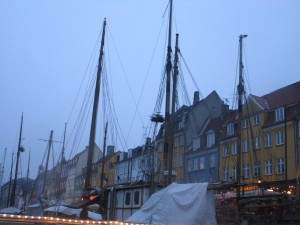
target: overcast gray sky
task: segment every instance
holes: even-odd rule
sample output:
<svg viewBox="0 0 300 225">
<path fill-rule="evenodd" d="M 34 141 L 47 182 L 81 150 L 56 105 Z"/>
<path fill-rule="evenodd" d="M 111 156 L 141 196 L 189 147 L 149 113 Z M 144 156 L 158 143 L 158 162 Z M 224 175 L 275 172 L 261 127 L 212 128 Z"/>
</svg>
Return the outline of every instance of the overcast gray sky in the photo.
<svg viewBox="0 0 300 225">
<path fill-rule="evenodd" d="M 121 132 L 128 148 L 133 148 L 143 143 L 149 120 L 154 108 L 165 58 L 167 26 L 167 12 L 168 0 L 104 0 L 98 1 L 83 0 L 0 0 L 0 164 L 3 160 L 4 151 L 7 147 L 4 176 L 4 182 L 8 179 L 12 152 L 16 152 L 22 111 L 24 115 L 22 143 L 27 152 L 21 154 L 21 164 L 20 175 L 26 176 L 28 150 L 31 149 L 31 157 L 30 176 L 35 178 L 38 166 L 42 160 L 47 143 L 38 139 L 49 139 L 50 130 L 54 130 L 54 140 L 62 141 L 64 125 L 68 121 L 66 155 L 67 159 L 82 150 L 88 143 L 89 121 L 87 122 L 85 134 L 80 139 L 80 146 L 74 151 L 70 135 L 75 123 L 76 114 L 80 114 L 78 106 L 71 113 L 80 85 L 88 70 L 90 59 L 98 57 L 101 31 L 104 18 L 107 18 L 106 64 L 113 94 L 115 110 Z M 204 97 L 215 89 L 222 99 L 232 101 L 234 92 L 237 67 L 238 37 L 241 33 L 250 35 L 244 41 L 246 76 L 249 93 L 260 96 L 287 85 L 299 81 L 300 69 L 299 65 L 300 61 L 300 0 L 174 0 L 172 47 L 174 47 L 175 33 L 179 33 L 179 43 L 181 51 Z M 184 76 L 191 100 L 196 89 L 187 72 Z M 54 143 L 55 162 L 61 148 L 60 143 Z M 102 147 L 103 132 L 98 132 L 97 143 Z M 117 146 L 117 150 L 126 150 L 122 144 L 107 142 Z M 139 114 L 134 117 L 136 110 L 137 101 Z M 82 85 L 81 92 L 85 92 L 86 86 Z M 82 98 L 75 103 L 80 106 Z"/>
</svg>

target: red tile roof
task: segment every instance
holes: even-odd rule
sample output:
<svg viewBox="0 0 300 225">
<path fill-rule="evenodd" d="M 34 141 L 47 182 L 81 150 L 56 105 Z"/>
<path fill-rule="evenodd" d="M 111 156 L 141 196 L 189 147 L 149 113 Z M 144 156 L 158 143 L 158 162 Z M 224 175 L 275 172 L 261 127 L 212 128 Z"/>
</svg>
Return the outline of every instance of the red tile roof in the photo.
<svg viewBox="0 0 300 225">
<path fill-rule="evenodd" d="M 265 108 L 270 110 L 275 109 L 281 106 L 290 105 L 300 101 L 300 81 L 298 82 L 297 82 L 287 86 L 274 91 L 259 98 L 255 98 L 259 104 Z M 265 104 L 263 101 L 264 99 L 266 102 Z"/>
</svg>

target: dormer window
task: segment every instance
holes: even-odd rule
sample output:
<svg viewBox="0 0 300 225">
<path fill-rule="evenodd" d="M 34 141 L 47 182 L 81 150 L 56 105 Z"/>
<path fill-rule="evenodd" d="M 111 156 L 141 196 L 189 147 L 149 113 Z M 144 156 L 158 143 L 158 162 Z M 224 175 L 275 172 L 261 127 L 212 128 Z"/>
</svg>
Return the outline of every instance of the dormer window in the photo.
<svg viewBox="0 0 300 225">
<path fill-rule="evenodd" d="M 281 108 L 277 108 L 275 111 L 275 120 L 276 122 L 284 120 L 285 115 L 284 114 L 284 107 L 279 107 Z"/>
<path fill-rule="evenodd" d="M 253 117 L 253 123 L 254 125 L 258 125 L 260 123 L 259 116 L 257 115 Z"/>
<path fill-rule="evenodd" d="M 212 147 L 215 143 L 215 133 L 213 131 L 209 131 L 211 132 L 208 132 L 207 137 L 207 147 Z"/>
<path fill-rule="evenodd" d="M 193 139 L 193 151 L 197 151 L 196 150 L 200 149 L 200 139 L 201 138 L 197 137 Z"/>
<path fill-rule="evenodd" d="M 233 123 L 229 123 L 227 126 L 227 136 L 233 135 L 234 133 L 234 124 Z"/>
</svg>

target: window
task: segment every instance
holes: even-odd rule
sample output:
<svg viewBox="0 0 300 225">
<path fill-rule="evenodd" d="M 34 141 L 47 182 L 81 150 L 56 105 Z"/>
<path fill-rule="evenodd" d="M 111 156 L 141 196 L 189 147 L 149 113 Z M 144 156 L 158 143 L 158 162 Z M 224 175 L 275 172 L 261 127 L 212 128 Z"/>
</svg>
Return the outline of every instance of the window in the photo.
<svg viewBox="0 0 300 225">
<path fill-rule="evenodd" d="M 260 123 L 259 118 L 259 116 L 257 115 L 253 117 L 253 123 L 254 125 L 258 125 Z"/>
<path fill-rule="evenodd" d="M 204 157 L 201 157 L 200 160 L 200 169 L 205 169 L 205 161 Z"/>
<path fill-rule="evenodd" d="M 223 169 L 223 181 L 228 181 L 228 169 L 229 168 L 225 167 Z"/>
<path fill-rule="evenodd" d="M 197 151 L 196 150 L 200 149 L 200 139 L 201 138 L 197 137 L 193 139 L 193 151 Z"/>
<path fill-rule="evenodd" d="M 260 139 L 257 135 L 255 138 L 254 136 L 254 150 L 259 150 L 260 148 Z"/>
<path fill-rule="evenodd" d="M 184 136 L 182 134 L 179 138 L 179 145 L 182 146 L 184 145 Z"/>
<path fill-rule="evenodd" d="M 133 205 L 136 206 L 140 206 L 141 202 L 141 191 L 139 190 L 135 190 L 133 193 Z"/>
<path fill-rule="evenodd" d="M 126 193 L 125 191 L 125 200 L 124 198 L 125 203 L 124 201 L 125 206 L 131 206 L 131 191 L 127 191 Z"/>
<path fill-rule="evenodd" d="M 161 152 L 163 151 L 163 142 L 162 142 L 158 144 L 158 151 Z"/>
<path fill-rule="evenodd" d="M 194 158 L 194 166 L 193 170 L 195 171 L 199 170 L 199 158 Z"/>
<path fill-rule="evenodd" d="M 272 140 L 271 136 L 272 138 L 271 134 L 266 134 L 265 137 L 265 147 L 268 148 L 266 147 L 271 147 L 272 145 Z"/>
<path fill-rule="evenodd" d="M 277 174 L 281 174 L 285 173 L 285 162 L 284 158 L 278 158 L 276 159 L 277 163 Z"/>
<path fill-rule="evenodd" d="M 272 175 L 272 161 L 270 160 L 266 160 L 265 163 L 265 175 Z"/>
<path fill-rule="evenodd" d="M 215 133 L 212 131 L 210 131 L 207 135 L 207 147 L 212 147 L 215 143 Z"/>
<path fill-rule="evenodd" d="M 242 143 L 242 148 L 243 152 L 248 152 L 249 150 L 249 145 L 248 140 L 243 140 Z"/>
<path fill-rule="evenodd" d="M 253 166 L 254 170 L 253 173 L 254 171 L 254 177 L 260 177 L 261 175 L 260 176 L 261 172 L 261 169 L 259 160 L 258 162 L 257 160 L 254 164 L 254 168 Z"/>
<path fill-rule="evenodd" d="M 237 142 L 233 142 L 231 145 L 231 151 L 232 155 L 236 155 L 237 153 Z"/>
<path fill-rule="evenodd" d="M 284 132 L 282 131 L 277 131 L 276 134 L 276 145 L 280 145 L 284 144 Z"/>
<path fill-rule="evenodd" d="M 224 142 L 223 149 L 223 155 L 224 157 L 229 155 L 228 152 L 228 145 L 225 143 Z"/>
<path fill-rule="evenodd" d="M 249 173 L 250 175 L 249 170 L 249 164 L 247 163 L 246 162 L 243 166 L 243 178 L 249 178 Z"/>
<path fill-rule="evenodd" d="M 276 122 L 284 120 L 284 107 L 281 107 L 275 110 L 275 120 Z"/>
<path fill-rule="evenodd" d="M 174 147 L 178 147 L 179 146 L 179 142 L 178 138 L 179 137 L 175 138 L 174 143 Z"/>
<path fill-rule="evenodd" d="M 233 135 L 234 133 L 234 124 L 233 123 L 229 123 L 227 126 L 227 136 Z"/>
<path fill-rule="evenodd" d="M 183 120 L 180 120 L 178 123 L 178 128 L 179 130 L 183 128 L 184 122 L 183 124 Z"/>
<path fill-rule="evenodd" d="M 210 165 L 211 169 L 212 167 L 216 167 L 216 159 L 215 155 L 211 155 L 210 158 Z"/>
<path fill-rule="evenodd" d="M 248 120 L 246 117 L 244 120 L 243 118 L 242 124 L 242 128 L 245 128 L 243 129 L 248 128 Z"/>
<path fill-rule="evenodd" d="M 236 166 L 233 166 L 232 169 L 232 175 L 231 179 L 234 180 L 236 180 L 236 176 L 237 170 Z"/>
<path fill-rule="evenodd" d="M 190 160 L 192 159 L 188 160 L 188 172 L 192 171 L 192 160 Z"/>
</svg>

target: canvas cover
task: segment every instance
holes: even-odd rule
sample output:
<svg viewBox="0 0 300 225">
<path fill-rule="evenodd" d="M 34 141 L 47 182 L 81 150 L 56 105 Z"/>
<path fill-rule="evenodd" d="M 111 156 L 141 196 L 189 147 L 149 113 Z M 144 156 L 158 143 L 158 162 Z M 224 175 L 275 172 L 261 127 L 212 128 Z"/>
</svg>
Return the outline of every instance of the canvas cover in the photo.
<svg viewBox="0 0 300 225">
<path fill-rule="evenodd" d="M 82 209 L 77 209 L 71 208 L 64 206 L 53 206 L 48 208 L 47 208 L 43 211 L 46 212 L 57 212 L 62 214 L 69 215 L 69 216 L 73 215 L 79 218 L 81 210 Z M 88 218 L 89 218 L 93 220 L 102 220 L 102 216 L 100 214 L 89 211 L 88 212 Z"/>
<path fill-rule="evenodd" d="M 207 191 L 207 187 L 208 183 L 181 184 L 173 183 L 152 195 L 139 210 L 126 220 L 126 222 L 166 225 L 200 225 L 217 225 L 215 214 L 215 206 L 214 195 L 212 191 Z"/>
</svg>

